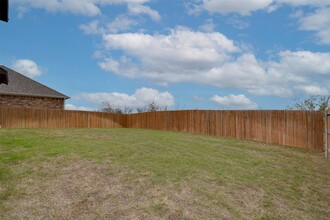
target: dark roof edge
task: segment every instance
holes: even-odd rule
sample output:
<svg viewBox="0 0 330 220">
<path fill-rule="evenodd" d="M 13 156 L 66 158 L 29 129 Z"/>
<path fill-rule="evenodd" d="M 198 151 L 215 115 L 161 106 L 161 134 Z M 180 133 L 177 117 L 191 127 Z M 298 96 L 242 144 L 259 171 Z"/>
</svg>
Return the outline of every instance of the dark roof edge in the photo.
<svg viewBox="0 0 330 220">
<path fill-rule="evenodd" d="M 42 86 L 59 94 L 59 96 L 51 96 L 39 95 L 41 96 L 37 95 L 26 95 L 27 96 L 45 97 L 61 98 L 65 99 L 69 99 L 70 97 L 63 94 L 49 87 L 34 80 L 14 70 L 10 68 L 0 64 L 0 67 L 4 68 L 3 67 L 8 69 L 16 73 L 21 75 L 26 78 L 33 81 L 34 82 Z M 21 95 L 25 95 L 26 94 L 19 94 Z"/>
<path fill-rule="evenodd" d="M 68 96 L 64 96 L 66 95 L 61 96 L 57 96 L 43 95 L 36 95 L 26 94 L 12 93 L 0 92 L 0 95 L 4 95 L 19 96 L 35 97 L 53 98 L 62 99 L 66 99 L 64 100 L 71 98 Z"/>
<path fill-rule="evenodd" d="M 0 66 L 0 77 L 2 74 L 2 78 L 0 78 L 0 84 L 3 84 L 1 83 L 8 85 L 8 71 Z"/>
</svg>

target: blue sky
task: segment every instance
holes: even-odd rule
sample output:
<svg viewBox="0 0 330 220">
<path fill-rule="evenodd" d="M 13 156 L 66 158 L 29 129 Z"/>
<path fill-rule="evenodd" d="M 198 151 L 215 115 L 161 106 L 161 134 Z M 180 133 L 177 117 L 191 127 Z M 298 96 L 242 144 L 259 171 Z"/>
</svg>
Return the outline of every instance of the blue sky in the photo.
<svg viewBox="0 0 330 220">
<path fill-rule="evenodd" d="M 102 101 L 107 101 L 115 107 L 131 106 L 135 109 L 152 102 L 173 109 L 284 109 L 298 99 L 302 99 L 309 95 L 330 95 L 330 0 L 140 0 L 10 0 L 9 23 L 0 22 L 0 63 L 26 75 L 71 97 L 66 103 L 66 109 L 91 110 L 100 109 Z"/>
</svg>

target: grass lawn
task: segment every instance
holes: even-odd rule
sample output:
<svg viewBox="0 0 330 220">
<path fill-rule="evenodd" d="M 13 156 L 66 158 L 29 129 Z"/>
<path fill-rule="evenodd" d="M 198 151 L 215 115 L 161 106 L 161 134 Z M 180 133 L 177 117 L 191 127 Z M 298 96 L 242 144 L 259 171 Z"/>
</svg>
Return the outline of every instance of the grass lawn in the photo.
<svg viewBox="0 0 330 220">
<path fill-rule="evenodd" d="M 0 219 L 183 219 L 330 219 L 330 162 L 325 159 L 323 154 L 305 150 L 266 144 L 182 133 L 133 129 L 4 129 L 0 129 Z"/>
</svg>

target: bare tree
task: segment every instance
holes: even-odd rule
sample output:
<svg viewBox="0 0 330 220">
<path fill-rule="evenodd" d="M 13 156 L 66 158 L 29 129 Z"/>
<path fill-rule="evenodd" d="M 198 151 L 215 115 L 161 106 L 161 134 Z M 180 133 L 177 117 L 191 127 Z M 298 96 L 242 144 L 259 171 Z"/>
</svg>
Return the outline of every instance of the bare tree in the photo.
<svg viewBox="0 0 330 220">
<path fill-rule="evenodd" d="M 322 112 L 326 111 L 329 106 L 330 96 L 330 95 L 326 96 L 314 95 L 312 95 L 307 98 L 303 100 L 301 100 L 297 99 L 295 103 L 287 108 L 290 109 L 295 110 L 293 109 L 302 110 L 315 110 L 322 111 Z"/>
<path fill-rule="evenodd" d="M 161 111 L 165 111 L 167 110 L 167 106 L 162 106 L 158 104 L 154 101 L 148 104 L 143 107 L 139 108 L 137 108 L 137 112 L 139 113 L 144 112 L 150 112 Z"/>
<path fill-rule="evenodd" d="M 138 113 L 147 112 L 146 106 L 139 108 L 137 108 L 137 111 Z"/>
<path fill-rule="evenodd" d="M 323 112 L 327 111 L 328 107 L 329 109 L 330 103 L 329 104 L 330 100 L 330 95 L 328 96 L 324 96 L 320 97 L 320 101 L 318 107 L 319 105 L 319 110 Z"/>
<path fill-rule="evenodd" d="M 153 101 L 154 102 L 149 103 L 147 106 L 147 111 L 150 112 L 154 112 L 159 110 L 160 108 L 160 106 Z"/>
<path fill-rule="evenodd" d="M 133 112 L 133 108 L 131 107 L 125 106 L 122 110 L 123 114 L 131 114 Z"/>
<path fill-rule="evenodd" d="M 101 111 L 106 112 L 121 114 L 130 114 L 133 112 L 133 108 L 128 106 L 126 106 L 122 108 L 115 107 L 110 103 L 107 101 L 105 101 L 101 103 L 102 107 L 101 106 Z M 165 111 L 167 110 L 167 106 L 162 106 L 158 104 L 153 101 L 153 102 L 150 103 L 142 107 L 136 109 L 137 112 L 139 113 L 146 112 Z"/>
<path fill-rule="evenodd" d="M 124 108 L 116 108 L 111 105 L 108 101 L 104 101 L 103 103 L 102 101 L 102 106 L 101 111 L 106 112 L 114 113 L 119 114 L 128 114 L 132 113 L 133 109 L 130 107 L 125 106 Z"/>
</svg>

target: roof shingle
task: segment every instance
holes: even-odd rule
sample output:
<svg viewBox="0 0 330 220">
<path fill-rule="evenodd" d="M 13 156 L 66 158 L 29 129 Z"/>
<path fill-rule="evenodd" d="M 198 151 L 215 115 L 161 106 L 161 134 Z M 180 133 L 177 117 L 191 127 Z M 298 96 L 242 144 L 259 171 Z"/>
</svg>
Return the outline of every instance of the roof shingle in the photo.
<svg viewBox="0 0 330 220">
<path fill-rule="evenodd" d="M 8 85 L 2 84 L 0 84 L 0 94 L 13 95 L 35 96 L 40 97 L 46 97 L 55 98 L 68 99 L 69 97 L 50 88 L 29 78 L 9 68 L 2 65 L 0 65 L 0 67 L 7 71 L 8 75 Z"/>
</svg>

